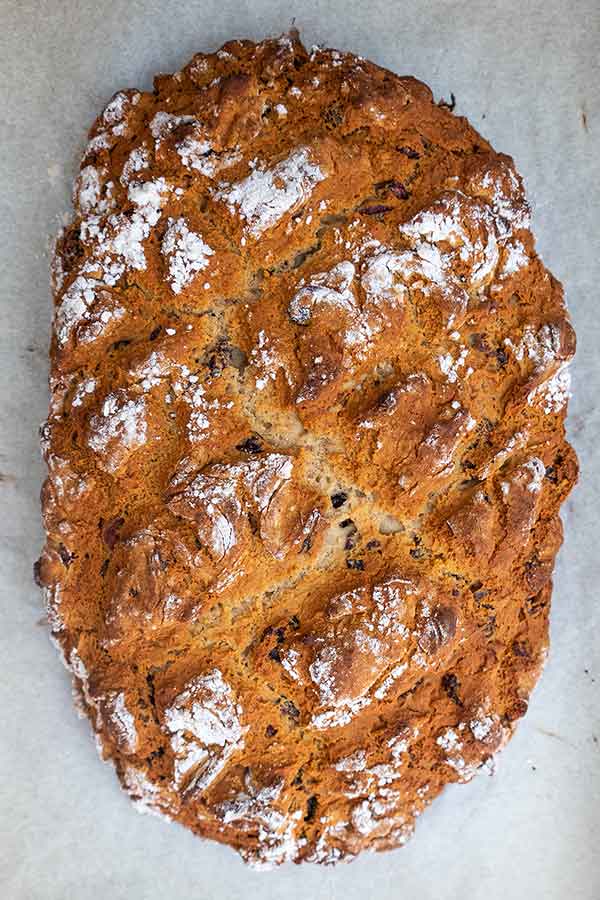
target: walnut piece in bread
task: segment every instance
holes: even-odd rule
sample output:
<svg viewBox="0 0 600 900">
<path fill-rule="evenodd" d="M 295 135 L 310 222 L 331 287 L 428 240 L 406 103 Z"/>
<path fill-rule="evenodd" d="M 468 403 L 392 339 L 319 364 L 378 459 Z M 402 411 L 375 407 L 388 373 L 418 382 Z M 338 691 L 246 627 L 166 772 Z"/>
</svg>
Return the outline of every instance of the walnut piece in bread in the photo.
<svg viewBox="0 0 600 900">
<path fill-rule="evenodd" d="M 118 92 L 93 126 L 74 191 L 75 218 L 58 238 L 53 268 L 55 315 L 51 355 L 51 409 L 42 433 L 49 474 L 42 493 L 47 542 L 36 572 L 46 592 L 52 634 L 73 677 L 79 705 L 92 722 L 100 751 L 137 804 L 235 848 L 253 865 L 267 867 L 287 860 L 329 863 L 403 844 L 417 817 L 448 782 L 467 781 L 504 744 L 523 715 L 547 652 L 552 566 L 561 541 L 560 506 L 577 478 L 577 461 L 564 435 L 569 363 L 576 345 L 559 285 L 536 255 L 522 183 L 510 158 L 497 153 L 467 122 L 433 100 L 429 88 L 350 54 L 316 48 L 308 52 L 293 33 L 278 40 L 229 42 L 214 54 L 199 54 L 179 73 L 156 77 L 154 92 Z"/>
</svg>

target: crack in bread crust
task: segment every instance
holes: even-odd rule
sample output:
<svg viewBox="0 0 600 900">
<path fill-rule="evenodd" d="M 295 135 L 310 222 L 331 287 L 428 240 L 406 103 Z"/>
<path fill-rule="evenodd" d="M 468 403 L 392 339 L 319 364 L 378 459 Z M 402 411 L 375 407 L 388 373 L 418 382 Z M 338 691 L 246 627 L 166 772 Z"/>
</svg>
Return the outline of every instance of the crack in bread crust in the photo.
<svg viewBox="0 0 600 900">
<path fill-rule="evenodd" d="M 577 477 L 577 461 L 564 436 L 569 362 L 576 346 L 559 285 L 536 255 L 523 186 L 513 164 L 413 79 L 399 77 L 349 53 L 303 47 L 295 33 L 276 40 L 230 42 L 214 54 L 199 54 L 179 73 L 157 76 L 154 92 L 119 91 L 93 125 L 74 193 L 75 218 L 57 240 L 52 276 L 56 310 L 51 355 L 51 407 L 41 439 L 49 471 L 42 498 L 47 541 L 35 573 L 46 592 L 52 636 L 74 678 L 78 706 L 91 721 L 100 748 L 138 807 L 176 819 L 200 835 L 233 845 L 251 864 L 266 868 L 288 860 L 331 863 L 404 844 L 418 816 L 448 782 L 469 780 L 503 746 L 524 712 L 546 656 L 552 570 L 562 536 L 559 509 Z"/>
</svg>

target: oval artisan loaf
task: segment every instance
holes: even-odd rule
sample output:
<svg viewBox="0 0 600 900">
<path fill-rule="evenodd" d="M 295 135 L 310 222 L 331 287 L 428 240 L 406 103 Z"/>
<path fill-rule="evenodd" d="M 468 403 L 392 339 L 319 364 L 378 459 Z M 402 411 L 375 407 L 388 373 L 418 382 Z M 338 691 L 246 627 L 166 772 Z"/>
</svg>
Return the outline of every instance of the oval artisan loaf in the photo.
<svg viewBox="0 0 600 900">
<path fill-rule="evenodd" d="M 215 54 L 198 54 L 180 73 L 156 78 L 154 91 L 117 93 L 92 128 L 74 192 L 75 217 L 58 239 L 53 269 L 55 303 L 50 414 L 42 436 L 49 472 L 42 496 L 48 540 L 36 571 L 46 590 L 51 631 L 74 678 L 80 708 L 89 716 L 101 750 L 136 803 L 232 846 L 256 866 L 306 860 L 328 863 L 404 843 L 420 813 L 448 782 L 467 781 L 505 742 L 522 716 L 546 655 L 552 568 L 561 539 L 559 507 L 576 479 L 576 459 L 564 436 L 569 363 L 575 344 L 560 286 L 536 255 L 522 183 L 512 164 L 414 79 L 399 77 L 347 52 L 304 48 L 294 33 L 279 40 L 229 42 Z"/>
</svg>

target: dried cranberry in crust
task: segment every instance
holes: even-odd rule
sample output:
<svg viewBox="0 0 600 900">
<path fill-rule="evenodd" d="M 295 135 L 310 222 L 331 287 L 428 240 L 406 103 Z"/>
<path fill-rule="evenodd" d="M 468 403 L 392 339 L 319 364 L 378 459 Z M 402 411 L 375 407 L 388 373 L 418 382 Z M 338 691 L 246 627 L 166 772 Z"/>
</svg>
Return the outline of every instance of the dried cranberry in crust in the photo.
<svg viewBox="0 0 600 900">
<path fill-rule="evenodd" d="M 531 649 L 526 641 L 514 641 L 512 645 L 512 651 L 514 655 L 524 658 L 530 658 L 531 654 Z"/>
<path fill-rule="evenodd" d="M 393 207 L 382 204 L 376 204 L 360 207 L 358 211 L 361 215 L 372 216 L 383 215 L 388 212 L 392 211 Z"/>
<path fill-rule="evenodd" d="M 109 549 L 113 549 L 119 539 L 119 533 L 126 520 L 121 515 L 111 520 L 103 529 L 102 536 L 104 542 Z"/>
<path fill-rule="evenodd" d="M 281 702 L 279 708 L 281 713 L 290 719 L 295 723 L 299 722 L 300 716 L 300 711 L 291 700 L 285 700 Z"/>
<path fill-rule="evenodd" d="M 397 146 L 397 150 L 408 158 L 414 160 L 419 159 L 420 155 L 417 151 L 411 148 L 406 146 L 398 147 Z"/>
<path fill-rule="evenodd" d="M 399 199 L 404 200 L 409 199 L 410 195 L 409 192 L 403 183 L 395 179 L 391 179 L 386 181 L 380 182 L 376 185 L 376 189 L 386 192 L 388 191 Z"/>
</svg>

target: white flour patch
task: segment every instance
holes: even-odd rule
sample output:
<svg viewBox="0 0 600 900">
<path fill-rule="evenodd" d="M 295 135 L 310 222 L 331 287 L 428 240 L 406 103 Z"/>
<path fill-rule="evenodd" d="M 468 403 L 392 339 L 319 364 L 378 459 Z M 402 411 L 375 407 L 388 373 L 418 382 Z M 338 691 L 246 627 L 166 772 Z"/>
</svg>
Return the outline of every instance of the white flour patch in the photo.
<svg viewBox="0 0 600 900">
<path fill-rule="evenodd" d="M 482 478 L 487 478 L 491 473 L 499 468 L 511 455 L 514 451 L 524 445 L 528 438 L 529 434 L 527 430 L 515 432 L 507 441 L 505 446 L 499 450 L 492 456 L 490 460 L 482 470 Z"/>
<path fill-rule="evenodd" d="M 83 342 L 95 340 L 113 319 L 121 317 L 125 312 L 115 297 L 103 289 L 116 286 L 127 269 L 143 270 L 147 267 L 143 244 L 160 217 L 162 204 L 170 187 L 162 177 L 154 181 L 131 183 L 128 188 L 128 198 L 135 208 L 131 214 L 113 214 L 106 219 L 100 203 L 108 203 L 110 194 L 106 194 L 105 200 L 98 202 L 98 183 L 95 176 L 88 172 L 83 187 L 85 208 L 96 211 L 82 220 L 79 231 L 80 240 L 90 253 L 64 295 L 56 310 L 54 327 L 59 344 L 65 344 L 75 329 L 84 326 L 79 339 Z M 99 299 L 103 303 L 99 311 L 94 308 Z"/>
<path fill-rule="evenodd" d="M 174 775 L 177 786 L 181 786 L 187 780 L 186 789 L 193 788 L 199 790 L 206 788 L 221 770 L 231 755 L 243 746 L 243 736 L 245 731 L 240 722 L 241 708 L 236 703 L 231 689 L 217 668 L 206 674 L 192 679 L 164 712 L 165 727 L 171 734 L 171 743 L 175 756 Z"/>
<path fill-rule="evenodd" d="M 72 407 L 77 407 L 82 406 L 87 397 L 95 392 L 96 384 L 96 379 L 85 379 L 78 387 L 74 395 L 71 403 Z"/>
<path fill-rule="evenodd" d="M 114 199 L 112 195 L 113 182 L 104 183 L 103 178 L 104 172 L 100 173 L 94 166 L 88 165 L 82 169 L 76 181 L 74 195 L 74 202 L 83 217 L 91 214 L 104 215 L 114 204 Z"/>
<path fill-rule="evenodd" d="M 406 286 L 396 277 L 405 270 L 405 260 L 402 255 L 385 250 L 369 259 L 361 277 L 361 284 L 371 302 L 379 302 L 382 298 L 393 304 L 404 299 L 407 292 Z"/>
<path fill-rule="evenodd" d="M 436 743 L 447 753 L 451 753 L 462 749 L 463 745 L 455 731 L 449 727 L 445 733 L 441 735 L 436 739 Z"/>
<path fill-rule="evenodd" d="M 336 707 L 318 714 L 313 717 L 310 724 L 319 730 L 332 728 L 341 727 L 347 724 L 364 708 L 371 703 L 371 698 L 367 697 L 360 697 L 356 699 L 341 701 Z"/>
<path fill-rule="evenodd" d="M 109 711 L 111 721 L 117 733 L 120 746 L 126 753 L 135 753 L 138 743 L 138 736 L 136 726 L 135 719 L 127 707 L 123 691 L 115 694 L 111 694 L 107 696 L 106 701 Z"/>
<path fill-rule="evenodd" d="M 351 288 L 355 274 L 355 267 L 349 260 L 337 264 L 329 271 L 313 275 L 305 286 L 301 286 L 290 302 L 288 309 L 290 317 L 295 324 L 306 325 L 310 322 L 313 309 L 321 304 L 336 306 L 348 313 L 353 314 L 357 313 L 357 300 Z"/>
<path fill-rule="evenodd" d="M 306 838 L 296 837 L 296 829 L 300 825 L 303 814 L 302 810 L 286 814 L 277 809 L 275 805 L 282 789 L 283 783 L 279 780 L 263 787 L 255 786 L 250 771 L 246 777 L 246 791 L 223 803 L 217 808 L 217 814 L 225 826 L 238 821 L 242 827 L 250 825 L 253 831 L 258 831 L 258 845 L 256 849 L 248 849 L 241 851 L 243 857 L 249 865 L 260 870 L 268 870 L 288 860 L 294 859 L 300 848 L 306 844 Z"/>
<path fill-rule="evenodd" d="M 123 781 L 124 787 L 131 796 L 134 806 L 139 813 L 155 815 L 171 820 L 171 816 L 167 812 L 163 785 L 158 785 L 152 782 L 143 771 L 131 766 L 127 766 L 123 774 Z"/>
<path fill-rule="evenodd" d="M 116 472 L 128 456 L 132 452 L 145 444 L 147 431 L 145 401 L 143 397 L 131 398 L 121 389 L 107 396 L 102 405 L 101 412 L 90 419 L 88 439 L 88 446 L 99 455 L 101 466 L 111 473 Z"/>
<path fill-rule="evenodd" d="M 103 120 L 106 125 L 114 127 L 123 123 L 132 106 L 137 106 L 142 95 L 138 92 L 132 93 L 131 98 L 123 92 L 118 92 L 109 103 L 104 110 L 103 115 Z"/>
<path fill-rule="evenodd" d="M 137 105 L 142 95 L 138 92 L 134 92 L 129 96 L 123 92 L 118 92 L 109 103 L 103 112 L 102 121 L 106 128 L 89 141 L 84 154 L 84 159 L 105 149 L 109 149 L 115 144 L 117 136 L 123 136 L 128 131 L 128 116 L 133 106 Z"/>
<path fill-rule="evenodd" d="M 556 359 L 560 352 L 561 342 L 560 331 L 554 323 L 546 323 L 536 331 L 533 326 L 527 325 L 524 329 L 519 343 L 515 345 L 510 338 L 505 338 L 504 342 L 512 351 L 519 362 L 528 358 L 540 369 L 549 367 Z"/>
<path fill-rule="evenodd" d="M 175 294 L 179 294 L 181 290 L 192 282 L 196 274 L 208 266 L 209 258 L 215 253 L 202 239 L 199 235 L 189 230 L 184 218 L 175 219 L 169 218 L 162 244 L 162 252 L 168 262 L 171 289 Z"/>
<path fill-rule="evenodd" d="M 524 463 L 522 467 L 530 474 L 530 480 L 528 486 L 528 490 L 533 493 L 537 493 L 541 490 L 545 474 L 545 467 L 541 459 L 537 457 L 533 457 Z"/>
<path fill-rule="evenodd" d="M 503 167 L 502 173 L 486 172 L 481 179 L 481 186 L 492 194 L 491 203 L 494 213 L 502 218 L 511 227 L 515 229 L 529 228 L 531 223 L 529 210 L 526 203 L 521 199 L 522 191 L 517 177 L 511 167 L 507 165 Z M 510 192 L 506 192 L 502 179 L 502 174 L 506 175 L 510 186 Z"/>
<path fill-rule="evenodd" d="M 569 363 L 567 362 L 561 365 L 557 371 L 530 392 L 527 399 L 528 404 L 531 405 L 540 402 L 545 413 L 550 414 L 560 412 L 565 406 L 570 396 L 571 377 L 569 369 Z"/>
<path fill-rule="evenodd" d="M 149 152 L 144 146 L 133 148 L 124 164 L 120 178 L 120 181 L 123 186 L 127 186 L 131 180 L 133 176 L 149 166 Z"/>
<path fill-rule="evenodd" d="M 163 378 L 167 376 L 170 370 L 170 365 L 168 360 L 160 352 L 152 351 L 146 360 L 130 371 L 130 375 L 137 380 L 140 386 L 145 393 L 154 387 L 160 384 Z"/>
<path fill-rule="evenodd" d="M 330 646 L 325 646 L 318 653 L 314 661 L 309 667 L 309 673 L 312 680 L 319 690 L 320 702 L 324 704 L 334 703 L 336 698 L 333 692 L 335 682 L 333 672 L 334 669 L 339 662 L 337 653 L 335 648 Z"/>
<path fill-rule="evenodd" d="M 281 663 L 284 669 L 293 680 L 297 681 L 301 681 L 300 677 L 296 668 L 297 663 L 300 659 L 300 653 L 292 648 L 289 648 L 286 652 L 281 654 Z"/>
<path fill-rule="evenodd" d="M 455 770 L 459 776 L 461 781 L 468 781 L 475 775 L 479 766 L 479 762 L 475 763 L 467 763 L 461 754 L 464 744 L 454 729 L 450 728 L 436 739 L 436 743 L 444 750 L 446 755 L 444 760 L 445 764 Z M 460 724 L 459 728 L 464 728 L 464 724 Z"/>
<path fill-rule="evenodd" d="M 470 720 L 469 725 L 470 730 L 474 738 L 478 741 L 485 741 L 489 736 L 495 724 L 495 720 L 492 716 L 481 715 L 480 717 Z"/>
<path fill-rule="evenodd" d="M 290 212 L 308 199 L 315 186 L 326 177 L 319 167 L 312 162 L 307 148 L 300 148 L 270 170 L 255 169 L 243 180 L 235 184 L 221 184 L 214 194 L 216 198 L 226 203 L 232 213 L 238 211 L 247 224 L 248 231 L 255 238 L 276 225 L 286 213 Z"/>
<path fill-rule="evenodd" d="M 461 349 L 455 359 L 450 352 L 438 358 L 438 364 L 442 373 L 446 375 L 448 382 L 454 383 L 458 380 L 460 368 L 464 367 L 468 353 L 468 349 Z"/>
<path fill-rule="evenodd" d="M 193 116 L 180 116 L 164 111 L 158 111 L 150 122 L 150 130 L 155 140 L 157 149 L 164 139 L 168 138 L 171 133 L 178 127 L 182 125 L 197 125 L 199 124 Z"/>
<path fill-rule="evenodd" d="M 512 275 L 529 264 L 529 258 L 524 246 L 521 241 L 515 240 L 505 245 L 505 255 L 502 266 L 501 275 L 505 276 Z"/>
<path fill-rule="evenodd" d="M 359 772 L 366 769 L 366 753 L 362 748 L 351 755 L 341 759 L 335 764 L 334 768 L 340 772 Z"/>
<path fill-rule="evenodd" d="M 90 260 L 82 266 L 81 274 L 76 277 L 65 292 L 55 314 L 54 327 L 58 342 L 61 346 L 68 341 L 74 329 L 81 325 L 86 325 L 88 335 L 82 338 L 84 342 L 91 340 L 100 335 L 111 321 L 122 316 L 124 311 L 113 296 L 101 289 L 114 286 L 123 275 L 125 268 L 122 264 L 106 258 L 101 261 Z M 102 311 L 95 312 L 94 307 L 100 295 L 102 299 Z"/>
<path fill-rule="evenodd" d="M 259 372 L 255 379 L 256 389 L 259 391 L 265 390 L 270 381 L 275 381 L 280 370 L 284 371 L 289 380 L 283 361 L 278 353 L 273 347 L 264 330 L 261 330 L 257 337 L 257 345 L 251 350 L 249 358 L 252 365 Z"/>
<path fill-rule="evenodd" d="M 408 663 L 403 663 L 394 667 L 389 674 L 385 678 L 379 687 L 375 690 L 374 694 L 375 698 L 379 700 L 383 699 L 392 687 L 397 679 L 399 679 L 408 667 Z"/>
<path fill-rule="evenodd" d="M 101 235 L 108 238 L 105 247 L 106 252 L 113 254 L 120 258 L 127 267 L 138 270 L 146 270 L 146 261 L 143 243 L 148 237 L 151 229 L 159 220 L 165 194 L 171 189 L 163 177 L 155 181 L 141 182 L 134 182 L 129 185 L 128 198 L 138 208 L 130 217 L 120 216 L 111 218 L 108 224 L 115 229 L 112 237 Z"/>
<path fill-rule="evenodd" d="M 214 164 L 209 155 L 212 149 L 212 146 L 209 141 L 189 136 L 177 145 L 177 151 L 184 166 L 188 168 L 194 169 L 207 176 L 211 176 L 214 172 Z"/>
</svg>

